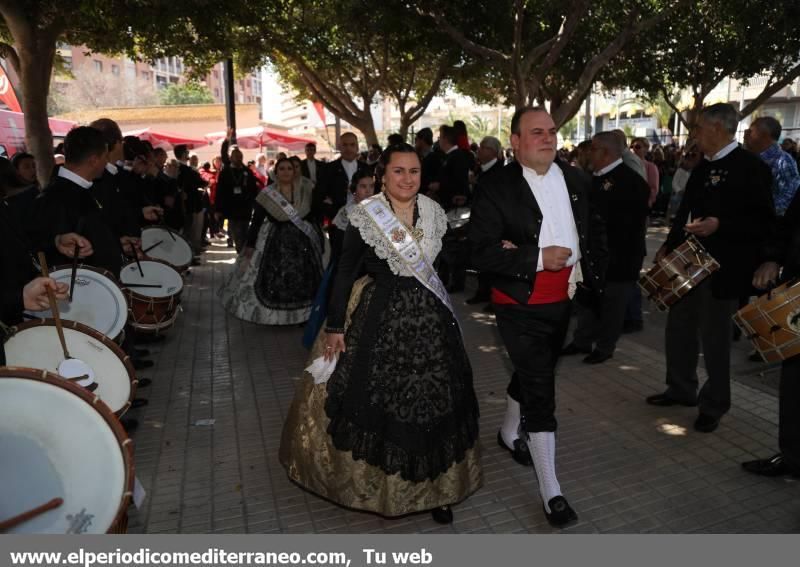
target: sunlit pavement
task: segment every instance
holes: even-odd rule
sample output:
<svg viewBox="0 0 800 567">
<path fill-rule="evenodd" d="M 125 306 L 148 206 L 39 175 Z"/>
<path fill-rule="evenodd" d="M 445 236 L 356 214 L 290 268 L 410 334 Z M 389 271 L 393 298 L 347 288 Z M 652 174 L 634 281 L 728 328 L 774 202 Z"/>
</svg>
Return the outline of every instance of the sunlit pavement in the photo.
<svg viewBox="0 0 800 567">
<path fill-rule="evenodd" d="M 151 348 L 156 366 L 141 375 L 153 378 L 152 386 L 141 393 L 149 397 L 149 405 L 130 413 L 141 421 L 135 439 L 137 475 L 148 494 L 142 509 L 131 511 L 129 532 L 242 533 L 418 533 L 553 533 L 544 516 L 533 470 L 516 464 L 494 439 L 503 416 L 510 366 L 490 315 L 463 302 L 471 293 L 455 295 L 480 402 L 485 486 L 470 499 L 454 507 L 455 523 L 440 527 L 426 513 L 390 520 L 337 507 L 298 488 L 287 479 L 277 457 L 282 422 L 306 360 L 301 328 L 258 327 L 226 316 L 215 294 L 236 256 L 220 241 L 206 252 L 203 266 L 193 268 L 183 294 L 183 312 L 165 342 Z M 714 434 L 701 434 L 692 429 L 696 408 L 655 408 L 644 403 L 644 396 L 664 390 L 663 313 L 646 313 L 645 332 L 623 337 L 612 360 L 590 367 L 574 356 L 561 362 L 557 382 L 557 468 L 563 491 L 581 519 L 566 531 L 575 533 L 780 532 L 800 532 L 800 481 L 760 478 L 741 471 L 740 461 L 772 455 L 777 449 L 777 403 L 769 371 L 759 378 L 765 367 L 745 361 L 749 345 L 738 343 L 734 357 L 733 407 Z M 649 244 L 652 253 L 664 235 L 652 229 Z"/>
</svg>

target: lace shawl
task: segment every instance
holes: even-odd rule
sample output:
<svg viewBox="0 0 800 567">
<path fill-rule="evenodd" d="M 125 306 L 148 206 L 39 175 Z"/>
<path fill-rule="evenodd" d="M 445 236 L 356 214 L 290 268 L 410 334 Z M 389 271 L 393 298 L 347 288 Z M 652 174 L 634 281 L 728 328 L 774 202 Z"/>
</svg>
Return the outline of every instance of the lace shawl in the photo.
<svg viewBox="0 0 800 567">
<path fill-rule="evenodd" d="M 379 229 L 369 216 L 365 209 L 360 204 L 352 208 L 348 215 L 350 223 L 359 230 L 361 236 L 365 243 L 373 248 L 377 257 L 386 261 L 391 271 L 398 276 L 414 277 L 391 243 Z M 417 195 L 418 217 L 415 227 L 422 229 L 423 233 L 422 241 L 418 243 L 429 263 L 433 263 L 442 248 L 442 238 L 447 229 L 447 220 L 446 215 L 438 203 L 423 195 Z M 382 200 L 389 205 L 385 195 L 381 194 L 372 198 Z"/>
<path fill-rule="evenodd" d="M 312 186 L 295 181 L 294 186 L 294 203 L 292 205 L 302 219 L 308 215 L 311 209 L 312 193 Z M 263 189 L 256 197 L 256 201 L 267 210 L 272 217 L 282 222 L 290 220 L 281 207 L 280 208 Z M 277 184 L 271 184 L 269 187 L 280 193 Z"/>
</svg>

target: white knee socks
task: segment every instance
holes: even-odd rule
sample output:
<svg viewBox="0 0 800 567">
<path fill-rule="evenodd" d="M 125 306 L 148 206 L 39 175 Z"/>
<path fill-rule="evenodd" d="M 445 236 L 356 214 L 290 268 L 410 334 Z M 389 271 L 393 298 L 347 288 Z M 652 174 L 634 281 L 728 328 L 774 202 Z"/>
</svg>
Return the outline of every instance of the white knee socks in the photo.
<svg viewBox="0 0 800 567">
<path fill-rule="evenodd" d="M 513 449 L 515 440 L 519 438 L 520 412 L 520 405 L 514 399 L 507 395 L 507 408 L 503 424 L 501 430 L 502 437 L 507 446 Z"/>
<path fill-rule="evenodd" d="M 548 506 L 548 502 L 553 498 L 562 494 L 555 472 L 555 437 L 554 432 L 532 432 L 528 434 L 528 439 L 527 443 L 532 456 L 536 474 L 538 479 L 540 494 L 547 512 L 551 512 Z"/>
</svg>

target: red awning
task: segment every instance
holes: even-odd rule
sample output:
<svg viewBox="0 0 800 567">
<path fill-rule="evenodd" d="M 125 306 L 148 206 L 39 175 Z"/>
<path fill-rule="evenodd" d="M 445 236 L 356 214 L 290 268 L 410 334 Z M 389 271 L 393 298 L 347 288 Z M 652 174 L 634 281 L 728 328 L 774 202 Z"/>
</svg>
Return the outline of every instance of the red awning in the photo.
<svg viewBox="0 0 800 567">
<path fill-rule="evenodd" d="M 4 110 L 0 110 L 0 144 L 6 151 L 7 155 L 11 156 L 24 149 L 25 145 L 24 141 L 25 137 L 24 114 L 16 112 Z M 59 138 L 65 137 L 68 132 L 78 124 L 76 122 L 65 120 L 50 118 L 48 120 L 50 129 L 54 137 Z"/>
<path fill-rule="evenodd" d="M 138 130 L 123 133 L 124 136 L 135 136 L 150 143 L 155 148 L 160 147 L 167 151 L 172 150 L 175 145 L 185 145 L 190 149 L 207 145 L 210 143 L 205 139 L 188 137 L 164 131 L 157 131 L 149 128 Z"/>
<path fill-rule="evenodd" d="M 242 148 L 247 149 L 254 149 L 269 145 L 276 145 L 294 151 L 301 151 L 307 143 L 315 143 L 315 139 L 291 135 L 286 132 L 272 129 L 262 126 L 257 126 L 237 130 L 237 145 Z M 225 139 L 226 134 L 223 130 L 205 135 L 205 138 L 214 143 L 218 143 Z"/>
</svg>

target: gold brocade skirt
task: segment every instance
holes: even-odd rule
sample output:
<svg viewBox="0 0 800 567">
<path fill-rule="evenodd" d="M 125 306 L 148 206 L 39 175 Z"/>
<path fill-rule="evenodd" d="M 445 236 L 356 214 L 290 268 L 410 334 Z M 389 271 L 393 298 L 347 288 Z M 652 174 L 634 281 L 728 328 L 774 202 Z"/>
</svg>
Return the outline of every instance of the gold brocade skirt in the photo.
<svg viewBox="0 0 800 567">
<path fill-rule="evenodd" d="M 415 482 L 401 478 L 400 473 L 389 475 L 378 467 L 370 465 L 366 461 L 354 459 L 351 452 L 336 449 L 327 430 L 330 421 L 326 413 L 327 383 L 315 385 L 312 376 L 305 372 L 298 386 L 283 429 L 279 457 L 291 480 L 322 497 L 349 508 L 367 511 L 390 517 L 428 510 L 462 501 L 482 486 L 483 478 L 480 462 L 480 448 L 477 440 L 461 461 L 453 463 L 446 471 L 434 479 Z M 355 283 L 348 306 L 348 322 L 360 300 L 362 291 L 370 280 L 367 276 Z M 321 356 L 324 350 L 324 333 L 320 333 L 311 351 L 309 362 Z"/>
</svg>

